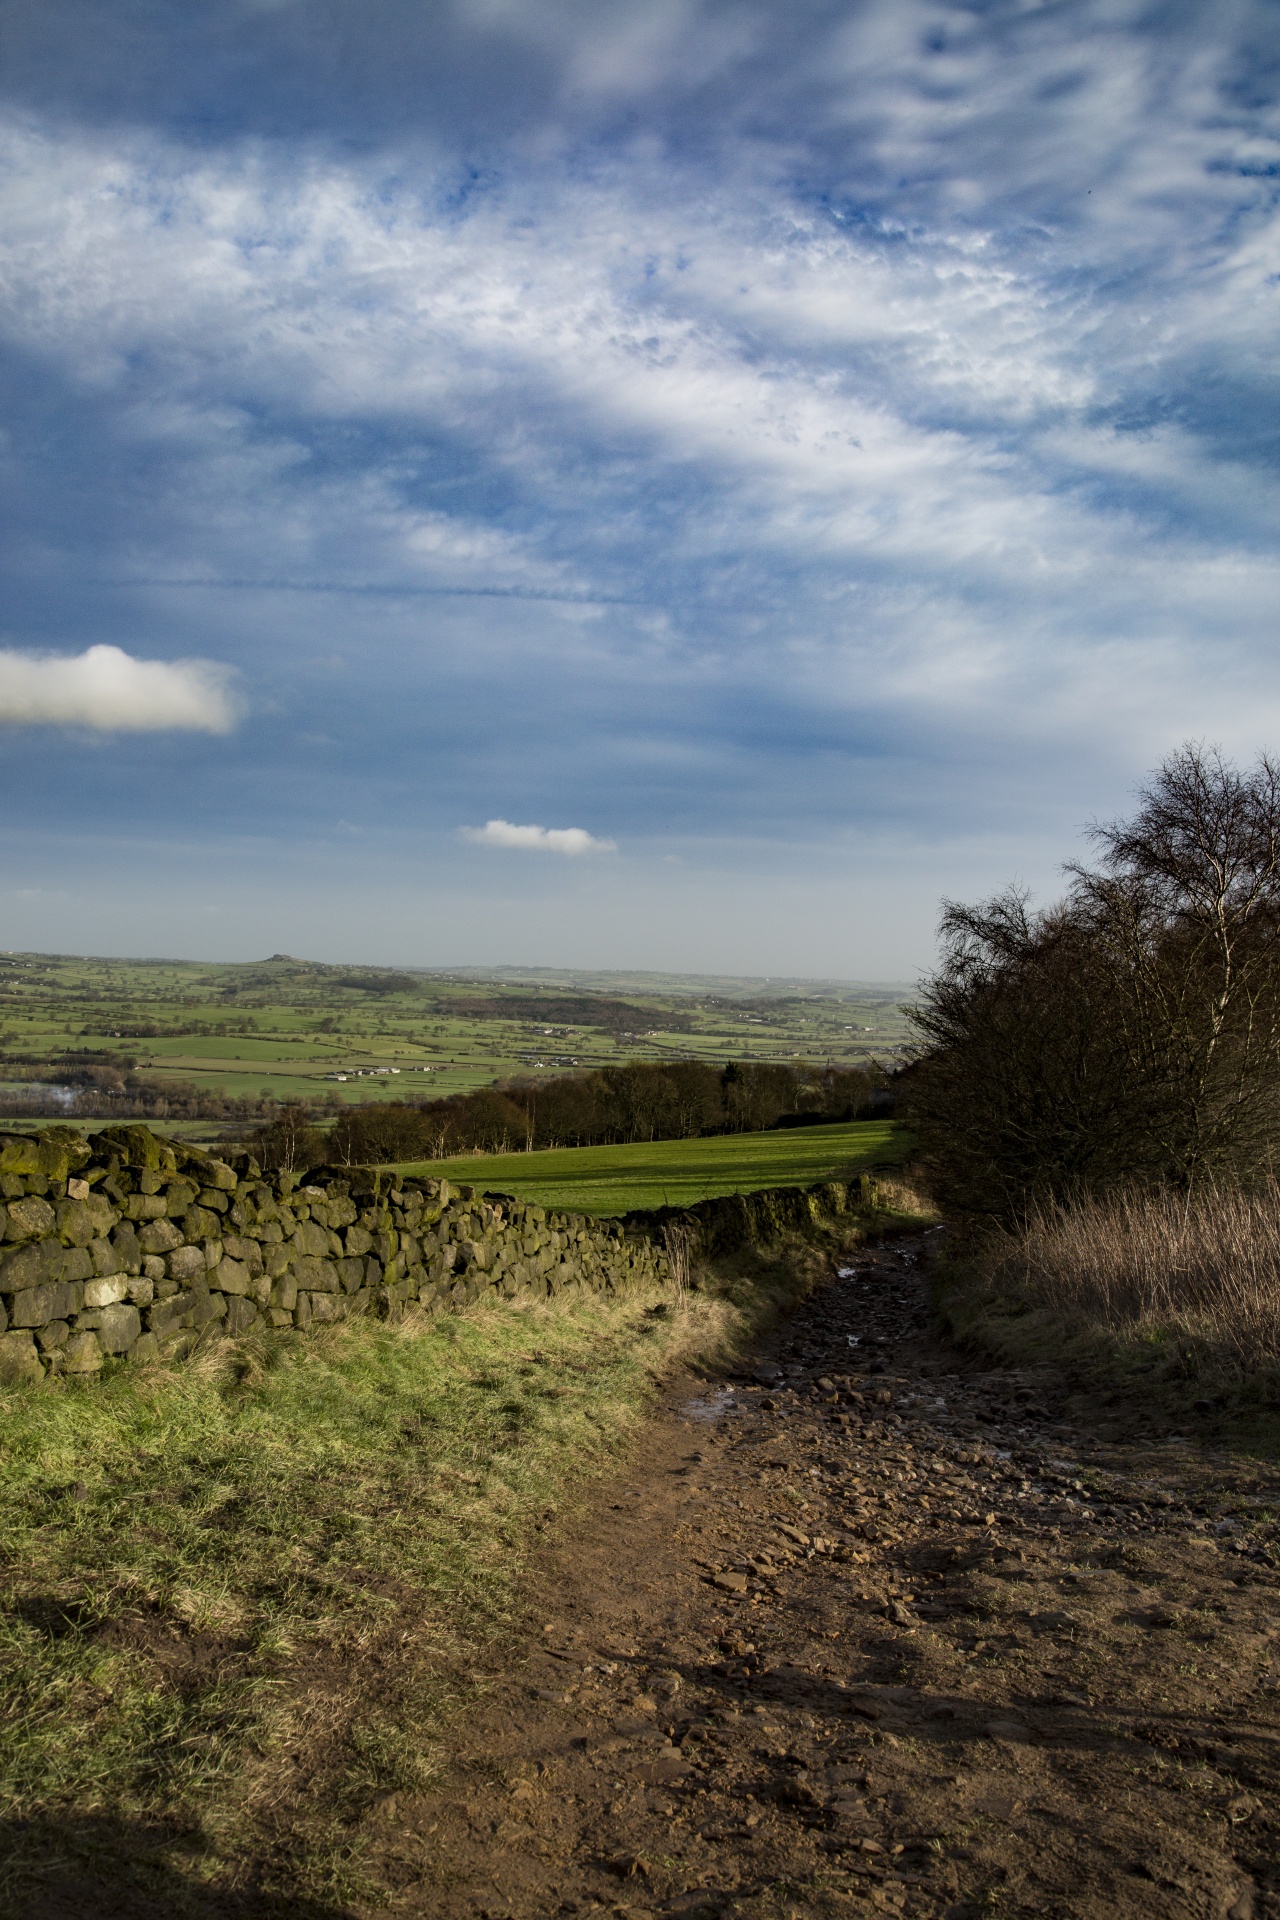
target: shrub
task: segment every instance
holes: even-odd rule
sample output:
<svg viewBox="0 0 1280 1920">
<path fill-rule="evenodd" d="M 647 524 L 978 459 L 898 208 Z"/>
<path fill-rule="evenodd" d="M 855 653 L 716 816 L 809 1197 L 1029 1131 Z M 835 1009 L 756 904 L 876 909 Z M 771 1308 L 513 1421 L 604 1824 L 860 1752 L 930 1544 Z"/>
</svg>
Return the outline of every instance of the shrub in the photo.
<svg viewBox="0 0 1280 1920">
<path fill-rule="evenodd" d="M 910 1108 L 943 1196 L 954 1206 L 1014 1219 L 1028 1200 L 1062 1198 L 1144 1175 L 1185 1188 L 1206 1177 L 1250 1178 L 1272 1165 L 1280 1148 L 1280 773 L 1265 757 L 1246 775 L 1196 746 L 1184 746 L 1142 790 L 1135 820 L 1094 830 L 1104 854 L 1099 870 L 1076 867 L 1067 900 L 1035 916 L 1015 889 L 979 907 L 945 906 L 942 965 L 925 985 L 913 1017 L 925 1043 L 910 1089 Z"/>
</svg>

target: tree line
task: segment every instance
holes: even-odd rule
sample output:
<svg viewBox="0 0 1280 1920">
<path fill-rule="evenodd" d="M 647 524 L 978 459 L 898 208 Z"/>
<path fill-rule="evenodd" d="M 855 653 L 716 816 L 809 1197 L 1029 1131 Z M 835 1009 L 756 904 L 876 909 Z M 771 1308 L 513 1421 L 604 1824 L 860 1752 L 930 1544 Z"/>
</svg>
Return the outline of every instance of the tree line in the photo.
<svg viewBox="0 0 1280 1920">
<path fill-rule="evenodd" d="M 371 1103 L 346 1109 L 326 1134 L 302 1106 L 286 1109 L 245 1143 L 263 1165 L 295 1167 L 327 1161 L 362 1164 L 445 1158 L 475 1150 L 496 1153 L 670 1139 L 762 1130 L 779 1125 L 844 1120 L 867 1116 L 888 1082 L 880 1070 L 766 1063 L 730 1063 L 721 1068 L 697 1060 L 662 1063 L 634 1062 L 556 1078 L 515 1080 L 432 1101 Z"/>
<path fill-rule="evenodd" d="M 24 1119 L 61 1118 L 70 1120 L 101 1119 L 143 1119 L 153 1121 L 207 1121 L 243 1124 L 254 1120 L 271 1122 L 281 1111 L 272 1097 L 237 1096 L 174 1079 L 148 1079 L 127 1070 L 96 1070 L 75 1076 L 60 1074 L 52 1083 L 30 1082 L 0 1092 L 0 1117 Z"/>
<path fill-rule="evenodd" d="M 1091 829 L 1098 861 L 1068 866 L 1069 886 L 1061 901 L 1034 913 L 1024 892 L 1013 888 L 979 905 L 946 904 L 941 925 L 942 958 L 913 1012 L 922 1048 L 903 1079 L 902 1097 L 944 1202 L 965 1211 L 1018 1220 L 1031 1205 L 1141 1182 L 1187 1190 L 1206 1180 L 1245 1182 L 1274 1173 L 1280 1148 L 1280 768 L 1265 755 L 1243 772 L 1214 751 L 1189 743 L 1168 758 L 1141 789 L 1133 818 Z"/>
</svg>

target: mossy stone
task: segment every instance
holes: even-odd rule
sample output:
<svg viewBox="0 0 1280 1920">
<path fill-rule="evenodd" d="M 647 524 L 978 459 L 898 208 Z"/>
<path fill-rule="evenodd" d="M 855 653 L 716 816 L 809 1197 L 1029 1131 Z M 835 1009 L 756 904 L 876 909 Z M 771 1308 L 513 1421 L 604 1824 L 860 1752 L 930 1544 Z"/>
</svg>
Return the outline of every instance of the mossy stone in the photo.
<svg viewBox="0 0 1280 1920">
<path fill-rule="evenodd" d="M 0 1333 L 0 1387 L 32 1383 L 43 1378 L 44 1371 L 33 1335 L 28 1331 Z"/>
</svg>

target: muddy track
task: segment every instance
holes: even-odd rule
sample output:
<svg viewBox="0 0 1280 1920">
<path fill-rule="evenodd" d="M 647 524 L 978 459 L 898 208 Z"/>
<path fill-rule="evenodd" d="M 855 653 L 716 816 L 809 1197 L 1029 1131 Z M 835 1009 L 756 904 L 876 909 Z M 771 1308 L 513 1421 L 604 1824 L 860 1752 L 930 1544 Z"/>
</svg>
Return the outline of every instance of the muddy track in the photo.
<svg viewBox="0 0 1280 1920">
<path fill-rule="evenodd" d="M 1280 1915 L 1280 1693 L 1273 1665 L 1280 1606 L 1267 1514 L 1280 1508 L 1280 1472 L 1129 1425 L 1125 1410 L 1063 1401 L 1051 1372 L 978 1374 L 930 1328 L 926 1237 L 862 1252 L 729 1383 L 684 1383 L 652 1426 L 645 1448 L 545 1568 L 543 1632 L 494 1679 L 437 1795 L 383 1804 L 377 1849 L 400 1913 L 438 1916 L 689 1915 L 1151 1916 L 1160 1920 L 1259 1920 Z"/>
</svg>

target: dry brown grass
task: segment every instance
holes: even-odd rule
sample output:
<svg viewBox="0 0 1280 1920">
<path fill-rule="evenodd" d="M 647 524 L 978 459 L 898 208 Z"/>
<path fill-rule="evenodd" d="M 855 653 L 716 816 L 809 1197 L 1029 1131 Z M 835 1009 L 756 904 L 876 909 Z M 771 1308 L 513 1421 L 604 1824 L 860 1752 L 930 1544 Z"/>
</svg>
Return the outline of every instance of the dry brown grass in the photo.
<svg viewBox="0 0 1280 1920">
<path fill-rule="evenodd" d="M 1249 1190 L 1207 1184 L 1192 1194 L 1133 1189 L 1035 1212 L 1020 1233 L 1003 1235 L 995 1244 L 987 1279 L 997 1292 L 1010 1291 L 1070 1322 L 1079 1332 L 1098 1331 L 1161 1342 L 1174 1338 L 1183 1346 L 1185 1358 L 1211 1355 L 1249 1373 L 1280 1361 L 1280 1183 Z"/>
<path fill-rule="evenodd" d="M 896 1219 L 916 1221 L 923 1225 L 933 1224 L 939 1218 L 938 1208 L 924 1177 L 916 1168 L 905 1166 L 892 1173 L 877 1171 L 874 1175 L 877 1211 L 892 1216 Z"/>
</svg>

